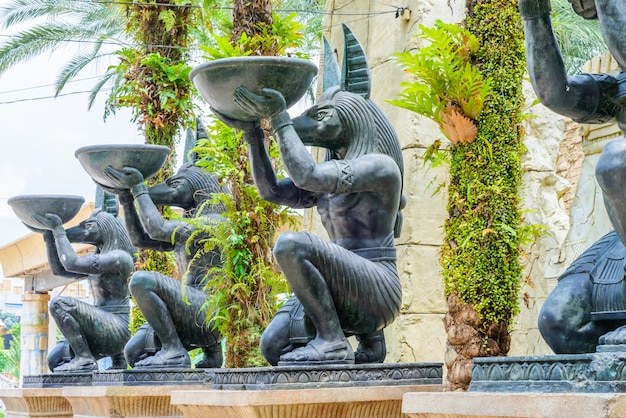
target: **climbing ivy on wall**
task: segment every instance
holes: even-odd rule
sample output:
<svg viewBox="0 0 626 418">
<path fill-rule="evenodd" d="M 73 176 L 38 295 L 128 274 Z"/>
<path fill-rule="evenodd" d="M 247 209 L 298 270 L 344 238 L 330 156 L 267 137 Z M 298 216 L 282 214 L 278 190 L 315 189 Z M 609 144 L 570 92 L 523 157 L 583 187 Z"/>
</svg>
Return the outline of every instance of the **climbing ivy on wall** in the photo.
<svg viewBox="0 0 626 418">
<path fill-rule="evenodd" d="M 423 31 L 431 43 L 449 41 L 451 46 L 439 48 L 440 59 L 435 61 L 441 68 L 432 68 L 433 60 L 409 61 L 405 54 L 399 60 L 406 70 L 417 76 L 418 90 L 408 82 L 401 98 L 394 103 L 408 108 L 438 94 L 444 100 L 432 115 L 412 109 L 435 120 L 452 143 L 449 160 L 448 217 L 444 226 L 445 238 L 440 252 L 448 310 L 444 322 L 448 336 L 446 362 L 448 370 L 446 386 L 449 390 L 467 389 L 471 378 L 472 358 L 477 356 L 506 355 L 510 346 L 510 324 L 519 310 L 518 297 L 522 268 L 520 261 L 520 247 L 528 228 L 521 225 L 518 190 L 521 183 L 521 155 L 525 152 L 520 125 L 524 100 L 521 86 L 526 67 L 521 21 L 515 0 L 468 0 L 466 20 L 461 31 L 440 23 L 435 28 Z M 452 98 L 445 92 L 451 90 L 452 84 L 441 90 L 441 80 L 449 76 L 460 85 L 476 85 L 475 89 L 465 89 L 460 97 Z M 449 133 L 471 131 L 469 121 L 475 126 L 475 135 L 459 137 L 472 140 L 455 140 Z M 471 100 L 481 102 L 479 112 L 472 114 L 460 104 Z M 419 65 L 431 66 L 427 73 L 436 76 L 430 81 L 420 75 Z M 446 109 L 454 110 L 454 119 L 446 118 Z M 421 50 L 414 55 L 420 57 Z"/>
</svg>

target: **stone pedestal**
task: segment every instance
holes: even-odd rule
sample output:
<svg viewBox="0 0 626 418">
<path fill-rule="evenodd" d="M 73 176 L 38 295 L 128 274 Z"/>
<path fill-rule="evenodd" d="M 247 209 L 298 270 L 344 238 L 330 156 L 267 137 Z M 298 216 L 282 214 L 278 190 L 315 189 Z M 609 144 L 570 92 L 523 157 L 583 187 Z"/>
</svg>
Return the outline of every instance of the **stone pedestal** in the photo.
<svg viewBox="0 0 626 418">
<path fill-rule="evenodd" d="M 386 363 L 363 365 L 292 366 L 238 369 L 213 369 L 212 388 L 199 391 L 180 390 L 172 392 L 172 404 L 178 406 L 186 418 L 247 418 L 277 417 L 290 418 L 346 417 L 371 418 L 400 418 L 402 395 L 408 392 L 421 391 L 442 391 L 442 363 Z"/>
<path fill-rule="evenodd" d="M 21 376 L 41 374 L 47 372 L 47 361 L 48 329 L 49 319 L 48 304 L 50 297 L 48 293 L 38 293 L 31 291 L 24 293 L 22 298 L 23 304 L 21 320 Z"/>
<path fill-rule="evenodd" d="M 62 394 L 71 405 L 75 418 L 137 418 L 141 417 L 152 418 L 170 417 L 185 418 L 179 407 L 170 403 L 170 396 L 173 390 L 182 390 L 181 386 L 170 386 L 114 386 L 66 387 L 62 389 Z M 201 386 L 188 386 L 183 390 L 198 390 L 204 388 Z"/>
<path fill-rule="evenodd" d="M 401 410 L 402 398 L 405 393 L 420 391 L 441 391 L 441 385 L 421 385 L 419 386 L 383 386 L 326 388 L 289 390 L 268 390 L 252 391 L 230 390 L 172 391 L 172 404 L 177 406 L 183 413 L 186 418 L 273 418 L 278 417 L 291 418 L 349 417 L 360 418 L 403 418 Z"/>
<path fill-rule="evenodd" d="M 407 393 L 403 398 L 402 411 L 406 416 L 416 418 L 459 418 L 463 417 L 482 418 L 490 417 L 533 418 L 539 417 L 562 418 L 617 418 L 626 417 L 626 395 L 610 394 L 554 393 L 495 393 L 450 392 L 446 393 Z"/>
<path fill-rule="evenodd" d="M 16 389 L 0 389 L 0 396 L 5 406 L 6 418 L 30 417 L 47 418 L 70 418 L 74 417 L 71 405 L 62 395 L 62 390 L 58 388 L 34 389 Z"/>
<path fill-rule="evenodd" d="M 500 357 L 491 357 L 475 358 L 472 373 L 472 381 L 469 388 L 469 392 L 503 392 L 514 393 L 518 392 L 565 393 L 626 393 L 626 352 L 598 352 L 589 354 L 567 355 Z"/>
<path fill-rule="evenodd" d="M 0 391 L 0 397 L 7 405 L 10 417 L 134 418 L 189 417 L 242 418 L 249 417 L 288 418 L 351 417 L 358 418 L 401 418 L 402 396 L 410 392 L 438 392 L 442 390 L 442 363 L 387 363 L 383 364 L 273 367 L 238 369 L 119 370 L 94 372 L 89 377 L 84 374 L 53 374 L 32 376 L 28 381 L 32 388 Z"/>
</svg>

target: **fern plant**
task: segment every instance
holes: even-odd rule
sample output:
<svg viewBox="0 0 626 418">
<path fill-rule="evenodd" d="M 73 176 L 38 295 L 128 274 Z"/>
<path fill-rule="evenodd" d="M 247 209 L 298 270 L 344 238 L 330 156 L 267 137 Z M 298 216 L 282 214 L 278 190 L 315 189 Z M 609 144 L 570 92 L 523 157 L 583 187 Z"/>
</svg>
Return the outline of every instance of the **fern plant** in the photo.
<svg viewBox="0 0 626 418">
<path fill-rule="evenodd" d="M 422 39 L 430 43 L 413 54 L 408 51 L 394 55 L 399 63 L 414 80 L 400 84 L 404 89 L 397 100 L 389 100 L 390 103 L 424 116 L 436 122 L 444 134 L 453 144 L 473 142 L 477 135 L 476 122 L 483 108 L 485 101 L 492 92 L 490 79 L 485 79 L 472 63 L 473 56 L 477 52 L 479 45 L 478 39 L 468 31 L 456 25 L 442 22 L 438 20 L 432 29 L 421 25 Z"/>
</svg>

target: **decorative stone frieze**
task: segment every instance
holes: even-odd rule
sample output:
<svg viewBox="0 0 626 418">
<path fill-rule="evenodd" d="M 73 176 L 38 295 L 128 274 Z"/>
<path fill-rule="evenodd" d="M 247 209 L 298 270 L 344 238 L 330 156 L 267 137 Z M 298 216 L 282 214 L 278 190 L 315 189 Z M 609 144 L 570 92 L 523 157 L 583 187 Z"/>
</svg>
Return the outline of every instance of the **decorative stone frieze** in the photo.
<svg viewBox="0 0 626 418">
<path fill-rule="evenodd" d="M 442 363 L 403 363 L 399 364 L 336 365 L 321 366 L 294 366 L 233 369 L 214 369 L 213 389 L 265 390 L 320 388 L 327 387 L 332 388 L 352 386 L 439 385 L 442 381 Z"/>
</svg>

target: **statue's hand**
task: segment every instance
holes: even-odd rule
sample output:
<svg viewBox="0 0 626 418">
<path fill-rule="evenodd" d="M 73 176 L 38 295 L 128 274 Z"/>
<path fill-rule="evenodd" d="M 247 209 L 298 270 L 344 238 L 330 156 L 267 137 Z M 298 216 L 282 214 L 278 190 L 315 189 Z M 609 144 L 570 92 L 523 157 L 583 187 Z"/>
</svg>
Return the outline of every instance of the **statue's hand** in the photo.
<svg viewBox="0 0 626 418">
<path fill-rule="evenodd" d="M 26 228 L 32 232 L 37 233 L 44 233 L 49 230 L 44 229 L 36 228 L 29 225 L 25 223 L 22 224 L 26 227 Z M 35 213 L 33 216 L 35 217 Z"/>
<path fill-rule="evenodd" d="M 58 227 L 62 226 L 62 222 L 59 216 L 55 214 L 51 213 L 47 213 L 45 216 L 34 213 L 32 216 L 35 219 L 48 230 L 53 230 Z M 30 228 L 31 230 L 35 230 L 38 232 L 35 228 Z"/>
<path fill-rule="evenodd" d="M 60 227 L 62 227 L 62 222 L 61 218 L 57 215 L 53 213 L 49 213 L 45 215 L 48 220 L 48 224 L 51 228 L 49 229 L 54 229 Z"/>
<path fill-rule="evenodd" d="M 104 173 L 109 180 L 111 184 L 114 184 L 116 189 L 130 189 L 134 186 L 144 182 L 144 178 L 140 171 L 132 167 L 125 167 L 121 170 L 117 170 L 110 166 L 108 166 L 104 169 Z"/>
<path fill-rule="evenodd" d="M 286 103 L 282 94 L 276 90 L 266 88 L 262 90 L 263 95 L 261 96 L 254 94 L 244 87 L 240 87 L 235 90 L 234 96 L 234 100 L 241 109 L 252 116 L 262 119 L 266 119 L 276 114 L 286 110 Z"/>
<path fill-rule="evenodd" d="M 213 108 L 211 108 L 212 113 L 222 122 L 228 126 L 235 129 L 244 131 L 248 132 L 249 131 L 253 131 L 258 123 L 255 121 L 243 121 L 231 118 L 219 112 Z"/>
</svg>

